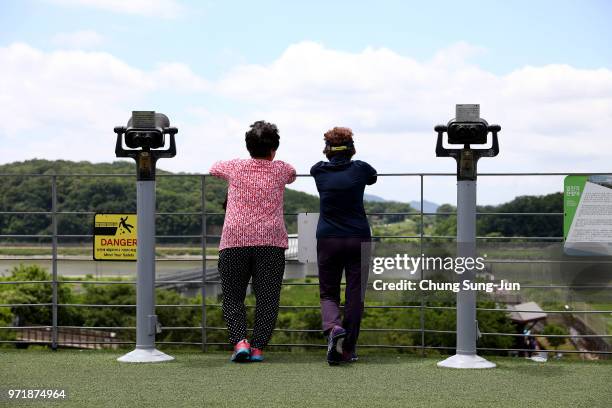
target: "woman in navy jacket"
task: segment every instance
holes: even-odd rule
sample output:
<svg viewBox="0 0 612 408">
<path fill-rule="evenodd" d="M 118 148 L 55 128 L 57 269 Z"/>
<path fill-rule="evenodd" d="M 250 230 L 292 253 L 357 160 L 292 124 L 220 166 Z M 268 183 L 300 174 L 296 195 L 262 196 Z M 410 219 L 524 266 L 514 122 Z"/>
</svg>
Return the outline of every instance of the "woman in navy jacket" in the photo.
<svg viewBox="0 0 612 408">
<path fill-rule="evenodd" d="M 324 134 L 325 146 L 324 153 L 329 161 L 316 163 L 311 169 L 310 174 L 314 177 L 320 197 L 320 215 L 317 227 L 317 252 L 320 288 L 320 302 L 324 335 L 328 336 L 328 348 L 327 359 L 330 366 L 345 361 L 353 361 L 357 359 L 355 351 L 363 312 L 364 300 L 368 274 L 367 260 L 361 258 L 369 256 L 369 249 L 371 238 L 370 227 L 364 210 L 363 197 L 365 186 L 376 183 L 376 170 L 366 162 L 351 159 L 355 151 L 351 128 L 335 127 Z M 340 317 L 340 295 L 342 274 L 345 270 L 346 287 L 344 317 Z"/>
</svg>

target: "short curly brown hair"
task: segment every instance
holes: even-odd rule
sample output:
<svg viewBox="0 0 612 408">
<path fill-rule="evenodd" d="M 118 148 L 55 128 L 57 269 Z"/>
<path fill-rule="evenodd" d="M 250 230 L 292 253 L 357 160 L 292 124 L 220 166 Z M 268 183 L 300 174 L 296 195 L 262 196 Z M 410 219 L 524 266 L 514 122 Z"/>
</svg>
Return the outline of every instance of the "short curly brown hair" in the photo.
<svg viewBox="0 0 612 408">
<path fill-rule="evenodd" d="M 339 155 L 347 156 L 350 158 L 356 153 L 353 143 L 353 133 L 351 129 L 346 127 L 335 127 L 324 134 L 324 138 L 326 145 L 323 152 L 329 160 L 330 158 Z M 334 149 L 339 147 L 342 149 Z"/>
</svg>

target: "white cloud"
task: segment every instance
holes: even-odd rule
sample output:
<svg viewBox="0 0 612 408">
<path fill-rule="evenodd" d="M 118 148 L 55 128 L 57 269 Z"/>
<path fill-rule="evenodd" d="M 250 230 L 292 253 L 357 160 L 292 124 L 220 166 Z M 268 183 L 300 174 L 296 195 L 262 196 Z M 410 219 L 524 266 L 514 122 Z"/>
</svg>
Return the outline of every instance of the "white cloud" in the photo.
<svg viewBox="0 0 612 408">
<path fill-rule="evenodd" d="M 95 31 L 91 30 L 83 30 L 79 31 L 55 34 L 50 41 L 55 45 L 61 48 L 84 49 L 89 49 L 99 47 L 104 41 L 104 37 Z"/>
<path fill-rule="evenodd" d="M 435 157 L 433 125 L 452 118 L 455 103 L 480 103 L 483 118 L 502 124 L 500 157 L 480 160 L 480 172 L 610 171 L 612 112 L 612 71 L 605 69 L 580 69 L 563 64 L 520 68 L 502 76 L 489 72 L 469 61 L 484 51 L 462 43 L 440 51 L 430 61 L 419 61 L 385 48 L 369 48 L 352 53 L 330 49 L 313 42 L 292 44 L 270 65 L 238 65 L 214 82 L 199 76 L 185 64 L 173 62 L 161 63 L 151 70 L 138 69 L 107 53 L 75 51 L 42 52 L 22 43 L 0 49 L 0 130 L 5 162 L 38 156 L 43 157 L 111 161 L 113 148 L 112 126 L 124 123 L 132 108 L 149 107 L 171 114 L 171 119 L 179 128 L 179 156 L 159 165 L 172 170 L 205 172 L 214 160 L 244 156 L 243 136 L 249 124 L 262 118 L 279 124 L 282 142 L 277 156 L 294 164 L 300 173 L 307 173 L 313 163 L 322 159 L 322 133 L 334 125 L 353 127 L 359 158 L 369 161 L 381 172 L 455 172 L 453 160 Z M 482 203 L 501 202 L 519 194 L 540 194 L 561 189 L 559 178 L 546 179 L 509 177 L 490 180 L 482 176 L 479 196 Z M 383 179 L 369 192 L 389 198 L 409 200 L 419 197 L 413 181 L 398 177 Z M 443 180 L 426 178 L 425 198 L 437 202 L 454 200 L 453 177 Z M 314 191 L 312 182 L 302 181 L 299 187 Z"/>
<path fill-rule="evenodd" d="M 159 87 L 176 91 L 199 92 L 208 90 L 210 86 L 208 81 L 200 77 L 192 71 L 190 67 L 183 63 L 170 62 L 158 64 L 157 68 L 151 77 Z"/>
<path fill-rule="evenodd" d="M 131 109 L 152 108 L 151 98 L 169 91 L 170 86 L 179 90 L 200 89 L 207 83 L 183 64 L 175 63 L 161 64 L 154 70 L 146 71 L 135 68 L 107 53 L 99 52 L 71 51 L 43 52 L 25 44 L 18 43 L 0 49 L 0 104 L 4 107 L 0 111 L 0 141 L 3 145 L 4 161 L 10 161 L 36 157 L 107 161 L 112 159 L 113 143 L 113 126 L 125 123 Z"/>
<path fill-rule="evenodd" d="M 178 17 L 185 9 L 177 0 L 46 0 L 53 3 L 66 6 L 81 6 L 123 14 L 138 15 L 149 17 L 172 18 Z"/>
<path fill-rule="evenodd" d="M 453 160 L 436 158 L 433 151 L 435 142 L 433 126 L 453 117 L 455 103 L 481 103 L 482 117 L 502 125 L 500 156 L 494 159 L 484 159 L 479 163 L 480 171 L 610 171 L 608 153 L 612 148 L 612 139 L 606 136 L 612 125 L 612 71 L 605 69 L 580 69 L 565 65 L 551 65 L 517 69 L 506 75 L 498 75 L 485 71 L 469 61 L 474 55 L 483 54 L 483 50 L 461 43 L 439 52 L 429 61 L 418 61 L 383 48 L 375 49 L 369 48 L 357 53 L 349 53 L 333 50 L 310 41 L 291 45 L 277 60 L 268 65 L 246 65 L 235 68 L 219 81 L 216 91 L 230 98 L 254 104 L 259 115 L 278 123 L 287 138 L 293 138 L 286 154 L 304 172 L 320 151 L 322 132 L 336 124 L 353 127 L 360 156 L 372 161 L 381 172 L 455 171 Z M 542 181 L 517 185 L 515 180 L 500 179 L 497 193 L 482 193 L 486 200 L 499 201 L 499 192 L 505 198 L 524 187 L 528 193 L 542 192 Z M 513 184 L 516 188 L 504 191 L 505 184 Z M 549 189 L 560 190 L 560 185 L 554 184 Z"/>
<path fill-rule="evenodd" d="M 464 65 L 470 58 L 486 54 L 486 48 L 475 46 L 464 41 L 460 41 L 446 48 L 439 51 L 434 55 L 433 62 L 436 65 L 440 65 L 444 66 L 451 65 Z"/>
</svg>

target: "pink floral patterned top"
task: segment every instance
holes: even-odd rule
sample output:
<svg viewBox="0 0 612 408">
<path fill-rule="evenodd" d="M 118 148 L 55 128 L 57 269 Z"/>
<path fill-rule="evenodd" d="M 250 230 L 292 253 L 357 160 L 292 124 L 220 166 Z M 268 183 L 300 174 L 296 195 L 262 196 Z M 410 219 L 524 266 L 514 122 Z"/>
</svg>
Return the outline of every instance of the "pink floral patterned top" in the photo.
<svg viewBox="0 0 612 408">
<path fill-rule="evenodd" d="M 216 162 L 210 169 L 210 174 L 228 181 L 228 195 L 226 212 L 219 249 L 234 247 L 255 246 L 273 246 L 287 248 L 289 244 L 283 216 L 283 200 L 285 185 L 293 182 L 296 177 L 296 170 L 290 165 L 282 161 L 250 158 Z"/>
</svg>

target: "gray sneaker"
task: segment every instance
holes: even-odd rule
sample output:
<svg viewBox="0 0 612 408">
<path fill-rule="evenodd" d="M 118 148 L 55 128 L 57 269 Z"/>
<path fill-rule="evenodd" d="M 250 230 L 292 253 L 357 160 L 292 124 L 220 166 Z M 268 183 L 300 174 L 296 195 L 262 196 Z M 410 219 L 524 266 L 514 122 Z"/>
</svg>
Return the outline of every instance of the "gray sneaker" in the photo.
<svg viewBox="0 0 612 408">
<path fill-rule="evenodd" d="M 327 361 L 329 365 L 336 365 L 340 364 L 343 360 L 342 352 L 342 348 L 343 342 L 346 336 L 346 330 L 340 326 L 335 326 L 330 332 L 328 336 L 328 340 Z"/>
</svg>

